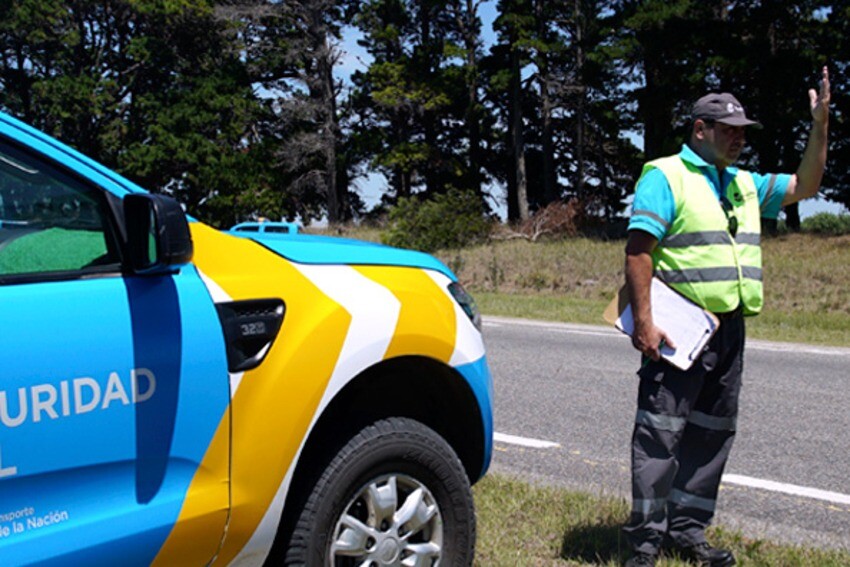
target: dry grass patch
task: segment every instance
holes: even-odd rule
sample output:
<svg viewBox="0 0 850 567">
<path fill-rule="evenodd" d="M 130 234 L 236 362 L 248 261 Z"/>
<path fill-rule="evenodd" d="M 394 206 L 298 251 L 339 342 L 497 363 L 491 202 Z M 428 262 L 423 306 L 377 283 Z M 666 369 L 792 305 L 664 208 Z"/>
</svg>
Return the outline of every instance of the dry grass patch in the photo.
<svg viewBox="0 0 850 567">
<path fill-rule="evenodd" d="M 495 242 L 458 251 L 445 251 L 438 254 L 473 294 L 485 314 L 604 325 L 601 316 L 602 310 L 623 281 L 624 242 L 572 238 L 531 243 L 523 240 Z M 764 272 L 766 305 L 762 315 L 748 320 L 748 333 L 752 338 L 844 346 L 850 346 L 850 236 L 830 237 L 795 234 L 764 240 Z"/>
<path fill-rule="evenodd" d="M 598 241 L 585 238 L 573 238 L 563 240 L 531 242 L 524 240 L 496 241 L 483 245 L 455 251 L 445 251 L 437 254 L 458 276 L 462 283 L 474 291 L 495 292 L 516 294 L 526 293 L 564 295 L 585 299 L 605 299 L 619 286 L 623 279 L 623 243 Z"/>
<path fill-rule="evenodd" d="M 771 311 L 850 315 L 850 246 L 850 236 L 828 237 L 798 234 L 766 239 L 764 245 L 763 256 L 766 309 Z"/>
</svg>

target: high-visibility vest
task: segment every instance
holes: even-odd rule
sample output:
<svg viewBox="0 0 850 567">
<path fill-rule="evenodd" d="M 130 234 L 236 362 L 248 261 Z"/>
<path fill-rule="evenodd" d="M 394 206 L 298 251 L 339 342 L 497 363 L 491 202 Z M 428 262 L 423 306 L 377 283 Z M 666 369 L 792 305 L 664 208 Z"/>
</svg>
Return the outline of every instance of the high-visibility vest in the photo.
<svg viewBox="0 0 850 567">
<path fill-rule="evenodd" d="M 646 163 L 642 175 L 654 167 L 661 170 L 667 179 L 675 202 L 675 216 L 665 236 L 654 250 L 652 256 L 655 275 L 674 289 L 709 311 L 720 313 L 732 311 L 741 305 L 745 315 L 758 315 L 763 305 L 762 268 L 760 241 L 760 209 L 757 191 L 751 173 L 740 170 L 727 188 L 728 210 L 724 208 L 708 181 L 698 167 L 674 155 Z M 731 217 L 737 220 L 737 232 L 733 239 L 730 229 Z"/>
</svg>

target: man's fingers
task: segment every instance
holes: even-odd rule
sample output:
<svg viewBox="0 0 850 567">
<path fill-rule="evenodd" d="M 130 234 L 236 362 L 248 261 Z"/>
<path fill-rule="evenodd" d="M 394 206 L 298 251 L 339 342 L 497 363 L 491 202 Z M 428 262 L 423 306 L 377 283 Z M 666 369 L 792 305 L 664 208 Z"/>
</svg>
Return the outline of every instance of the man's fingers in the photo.
<svg viewBox="0 0 850 567">
<path fill-rule="evenodd" d="M 828 67 L 824 66 L 822 69 L 822 78 L 820 82 L 819 89 L 818 98 L 826 104 L 830 99 L 830 89 L 829 74 Z M 810 98 L 812 93 L 814 91 L 810 91 Z"/>
<path fill-rule="evenodd" d="M 818 102 L 818 93 L 813 89 L 809 89 L 808 93 L 809 95 L 810 100 L 810 104 L 812 108 L 816 107 L 816 106 Z"/>
<path fill-rule="evenodd" d="M 652 350 L 652 354 L 650 356 L 656 361 L 660 359 L 662 354 L 662 351 L 665 347 L 670 348 L 675 350 L 676 346 L 674 342 L 670 339 L 668 335 L 662 332 L 661 337 L 659 341 Z"/>
<path fill-rule="evenodd" d="M 635 348 L 651 359 L 657 361 L 661 358 L 661 351 L 663 347 L 676 348 L 675 344 L 666 333 L 656 327 L 653 330 L 641 333 L 637 331 L 632 335 L 632 343 Z"/>
<path fill-rule="evenodd" d="M 661 358 L 660 345 L 657 347 L 651 347 L 647 348 L 644 354 L 652 359 L 652 360 L 657 361 Z"/>
</svg>

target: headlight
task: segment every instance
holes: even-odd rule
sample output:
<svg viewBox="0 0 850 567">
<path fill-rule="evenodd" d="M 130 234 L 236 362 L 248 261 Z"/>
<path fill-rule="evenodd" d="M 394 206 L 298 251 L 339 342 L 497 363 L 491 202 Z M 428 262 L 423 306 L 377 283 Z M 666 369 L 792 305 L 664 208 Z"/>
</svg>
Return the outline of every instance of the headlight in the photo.
<svg viewBox="0 0 850 567">
<path fill-rule="evenodd" d="M 481 316 L 477 306 L 471 295 L 464 289 L 462 285 L 457 282 L 454 282 L 448 285 L 448 290 L 464 311 L 478 330 L 481 331 Z"/>
</svg>

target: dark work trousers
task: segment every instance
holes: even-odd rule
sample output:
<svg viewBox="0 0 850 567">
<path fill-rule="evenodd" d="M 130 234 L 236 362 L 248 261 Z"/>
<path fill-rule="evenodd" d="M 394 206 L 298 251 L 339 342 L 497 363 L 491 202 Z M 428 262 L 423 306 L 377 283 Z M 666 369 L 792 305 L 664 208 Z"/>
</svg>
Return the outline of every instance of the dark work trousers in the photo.
<svg viewBox="0 0 850 567">
<path fill-rule="evenodd" d="M 631 515 L 624 532 L 633 550 L 657 554 L 663 542 L 683 548 L 705 542 L 704 532 L 713 517 L 722 473 L 730 451 L 735 433 L 742 373 L 745 332 L 743 316 L 738 315 L 721 320 L 721 325 L 704 352 L 689 370 L 682 371 L 663 361 L 650 361 L 637 372 L 640 378 L 637 413 L 632 442 L 632 479 L 633 503 Z"/>
</svg>

